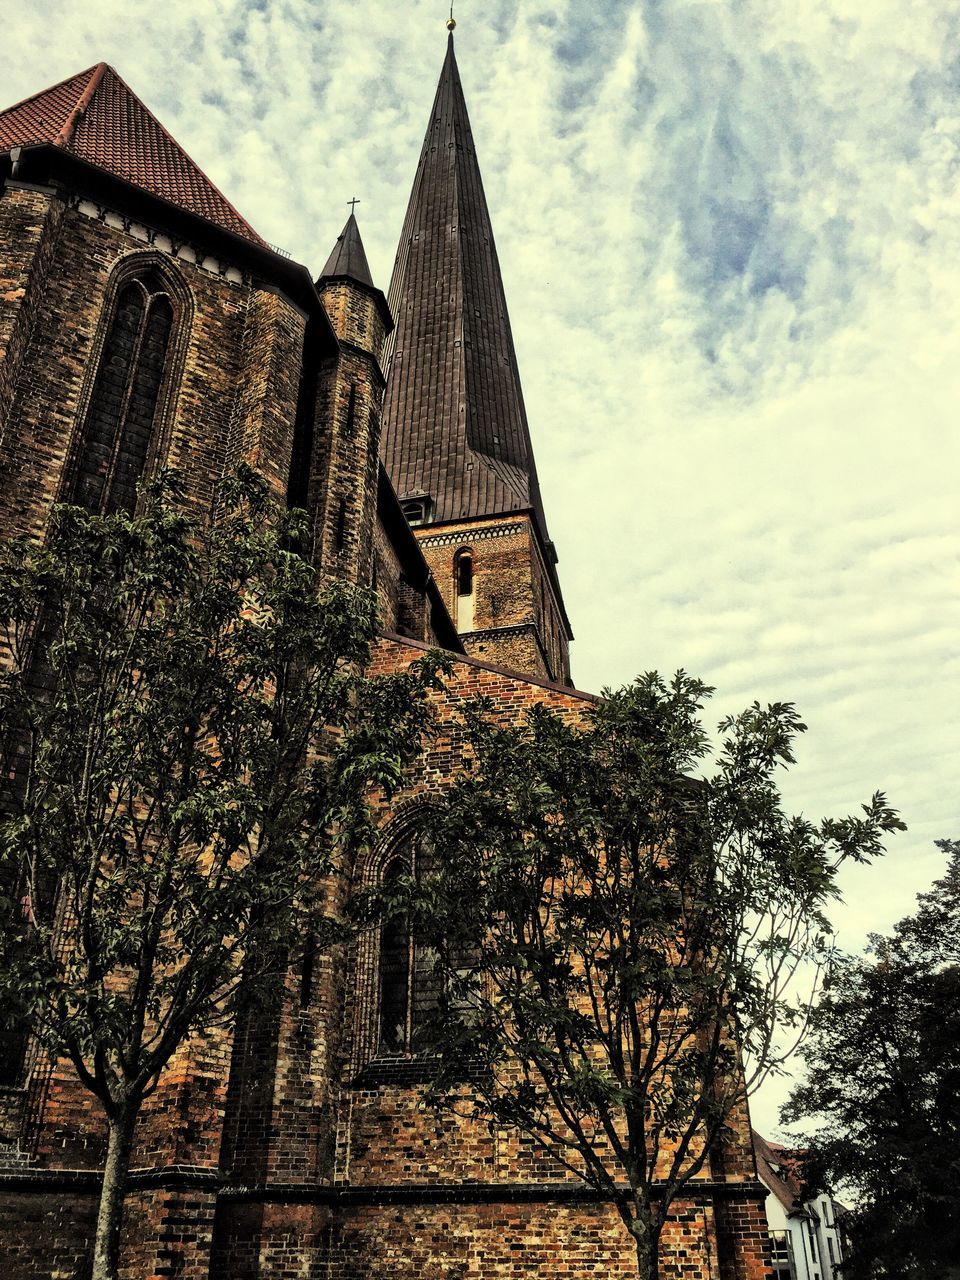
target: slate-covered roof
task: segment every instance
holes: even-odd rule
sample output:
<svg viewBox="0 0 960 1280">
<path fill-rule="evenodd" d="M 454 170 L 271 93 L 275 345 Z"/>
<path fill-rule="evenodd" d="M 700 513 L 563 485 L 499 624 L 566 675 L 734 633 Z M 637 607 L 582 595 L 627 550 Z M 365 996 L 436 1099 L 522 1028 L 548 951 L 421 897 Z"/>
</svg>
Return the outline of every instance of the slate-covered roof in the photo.
<svg viewBox="0 0 960 1280">
<path fill-rule="evenodd" d="M 320 275 L 320 279 L 346 278 L 371 288 L 374 286 L 355 215 L 351 212 Z"/>
<path fill-rule="evenodd" d="M 267 245 L 110 66 L 102 62 L 0 112 L 0 153 L 17 146 L 53 145 L 160 198 L 263 247 Z"/>
<path fill-rule="evenodd" d="M 544 542 L 547 538 L 502 279 L 476 153 L 458 71 L 451 35 L 406 215 L 388 298 L 397 327 L 386 355 L 389 363 L 384 415 L 383 458 L 399 495 L 426 491 L 433 499 L 433 519 L 439 522 L 532 508 Z"/>
</svg>

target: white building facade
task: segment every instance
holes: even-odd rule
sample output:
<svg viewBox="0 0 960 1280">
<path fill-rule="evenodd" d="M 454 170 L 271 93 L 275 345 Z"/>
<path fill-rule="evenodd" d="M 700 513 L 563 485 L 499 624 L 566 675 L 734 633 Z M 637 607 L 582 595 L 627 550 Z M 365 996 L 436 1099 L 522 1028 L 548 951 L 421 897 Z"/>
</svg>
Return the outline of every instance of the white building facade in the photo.
<svg viewBox="0 0 960 1280">
<path fill-rule="evenodd" d="M 773 1274 L 776 1280 L 840 1280 L 838 1268 L 843 1256 L 842 1234 L 837 1222 L 837 1204 L 826 1194 L 807 1200 L 801 1200 L 801 1186 L 797 1171 L 797 1154 L 754 1133 L 754 1145 L 759 1178 L 769 1191 L 765 1206 L 770 1237 Z"/>
</svg>

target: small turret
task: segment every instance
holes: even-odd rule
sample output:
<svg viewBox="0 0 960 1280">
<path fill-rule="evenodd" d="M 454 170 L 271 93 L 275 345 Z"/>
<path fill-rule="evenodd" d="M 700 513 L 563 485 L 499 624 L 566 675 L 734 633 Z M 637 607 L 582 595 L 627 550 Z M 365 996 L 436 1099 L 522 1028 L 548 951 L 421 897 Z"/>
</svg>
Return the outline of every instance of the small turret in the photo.
<svg viewBox="0 0 960 1280">
<path fill-rule="evenodd" d="M 329 318 L 338 338 L 369 352 L 379 362 L 386 336 L 393 328 L 393 321 L 384 295 L 373 283 L 355 215 L 352 211 L 317 281 L 317 286 Z"/>
<path fill-rule="evenodd" d="M 323 573 L 364 583 L 370 581 L 384 379 L 380 362 L 386 337 L 394 327 L 384 294 L 373 283 L 355 216 L 352 211 L 317 281 L 317 288 L 340 347 L 336 364 L 320 370 L 317 392 L 317 454 L 311 469 L 318 482 L 311 506 L 315 512 L 314 559 Z"/>
</svg>

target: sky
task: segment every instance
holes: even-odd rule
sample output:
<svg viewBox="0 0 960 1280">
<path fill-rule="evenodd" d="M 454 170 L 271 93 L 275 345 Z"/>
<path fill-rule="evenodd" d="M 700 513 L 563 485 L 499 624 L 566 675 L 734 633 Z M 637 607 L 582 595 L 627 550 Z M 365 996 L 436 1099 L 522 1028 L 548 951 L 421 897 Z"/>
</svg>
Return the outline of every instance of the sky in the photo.
<svg viewBox="0 0 960 1280">
<path fill-rule="evenodd" d="M 944 0 L 566 0 L 553 4 L 457 0 L 456 49 L 501 261 L 544 500 L 573 631 L 573 677 L 586 690 L 624 684 L 640 671 L 687 669 L 715 686 L 709 721 L 757 701 L 795 701 L 809 727 L 783 785 L 788 805 L 814 819 L 851 812 L 881 788 L 909 824 L 877 865 L 847 871 L 835 917 L 841 946 L 860 949 L 869 931 L 887 931 L 943 868 L 934 839 L 960 836 L 957 789 L 960 698 L 960 445 L 960 8 Z M 7 0 L 0 56 L 0 100 L 9 104 L 97 61 L 108 60 L 263 236 L 318 272 L 344 222 L 352 196 L 375 280 L 385 291 L 447 40 L 443 0 L 32 0 Z M 772 1135 L 781 1085 L 757 1099 L 754 1117 Z"/>
</svg>

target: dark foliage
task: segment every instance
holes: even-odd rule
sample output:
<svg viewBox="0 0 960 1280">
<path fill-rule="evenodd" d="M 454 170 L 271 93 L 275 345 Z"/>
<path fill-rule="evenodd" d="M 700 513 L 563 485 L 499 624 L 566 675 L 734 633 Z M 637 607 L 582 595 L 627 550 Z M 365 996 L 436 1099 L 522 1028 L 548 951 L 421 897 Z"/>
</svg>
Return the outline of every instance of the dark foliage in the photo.
<svg viewBox="0 0 960 1280">
<path fill-rule="evenodd" d="M 816 1122 L 809 1176 L 813 1185 L 845 1187 L 856 1204 L 846 1222 L 853 1248 L 842 1273 L 851 1280 L 955 1280 L 960 1274 L 960 841 L 937 841 L 949 860 L 947 874 L 919 899 L 917 912 L 900 922 L 890 937 L 873 936 L 867 956 L 842 958 L 832 966 L 822 999 L 812 1018 L 812 1034 L 803 1051 L 808 1070 L 806 1083 L 794 1091 L 783 1113 L 787 1123 Z"/>
<path fill-rule="evenodd" d="M 882 851 L 882 836 L 900 825 L 880 794 L 857 817 L 815 824 L 783 813 L 776 771 L 791 762 L 794 738 L 803 728 L 792 705 L 755 706 L 721 725 L 722 741 L 710 776 L 693 781 L 709 752 L 700 712 L 710 689 L 681 673 L 668 685 L 654 673 L 609 696 L 577 725 L 542 707 L 523 724 L 503 723 L 489 705 L 473 708 L 463 725 L 470 765 L 431 810 L 422 835 L 436 873 L 384 886 L 379 907 L 412 922 L 414 934 L 435 955 L 434 1099 L 531 1139 L 548 1176 L 575 1175 L 614 1201 L 635 1243 L 640 1275 L 656 1275 L 657 1240 L 673 1200 L 685 1184 L 721 1156 L 730 1125 L 740 1120 L 747 1081 L 779 1067 L 782 1031 L 801 1033 L 806 1009 L 790 984 L 799 964 L 823 956 L 837 868 L 845 859 L 870 859 Z"/>
<path fill-rule="evenodd" d="M 372 593 L 336 583 L 318 587 L 312 567 L 296 553 L 299 517 L 273 508 L 263 482 L 247 471 L 222 486 L 216 521 L 202 522 L 184 509 L 175 480 L 164 476 L 143 492 L 137 514 L 93 515 L 77 507 L 59 508 L 46 542 L 17 541 L 0 552 L 0 640 L 7 661 L 0 677 L 3 766 L 0 776 L 0 903 L 5 925 L 0 953 L 0 993 L 7 1016 L 30 1028 L 32 1052 L 66 1058 L 103 1108 L 110 1137 L 94 1272 L 97 1277 L 114 1275 L 122 1189 L 136 1115 L 181 1044 L 233 1020 L 241 1003 L 268 997 L 307 921 L 321 945 L 336 926 L 323 916 L 328 871 L 368 840 L 370 792 L 394 788 L 427 723 L 426 690 L 435 681 L 432 663 L 416 664 L 403 675 L 368 680 L 364 674 L 377 615 Z"/>
</svg>

